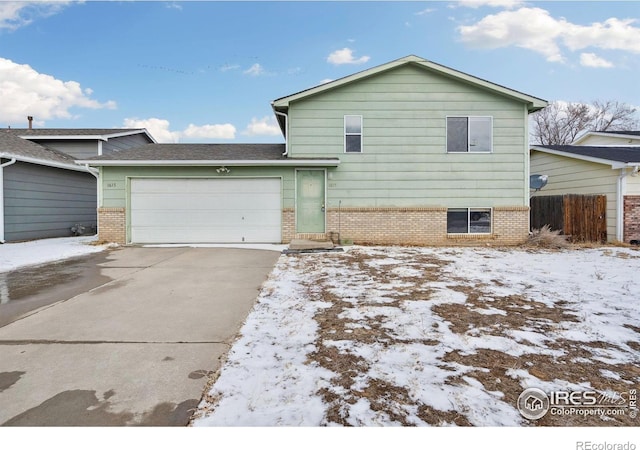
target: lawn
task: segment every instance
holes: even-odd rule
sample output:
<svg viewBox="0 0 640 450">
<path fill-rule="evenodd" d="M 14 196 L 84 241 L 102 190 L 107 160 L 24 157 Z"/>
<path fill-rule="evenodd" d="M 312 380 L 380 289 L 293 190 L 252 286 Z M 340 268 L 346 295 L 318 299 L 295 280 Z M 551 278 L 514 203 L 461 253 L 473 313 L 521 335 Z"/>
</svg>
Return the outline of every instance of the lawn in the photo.
<svg viewBox="0 0 640 450">
<path fill-rule="evenodd" d="M 213 377 L 193 420 L 194 426 L 428 426 L 573 426 L 640 425 L 630 401 L 640 383 L 640 250 L 616 247 L 561 250 L 470 248 L 366 247 L 354 246 L 343 252 L 283 255 L 266 282 L 222 369 Z M 536 387 L 547 393 L 597 391 L 600 413 L 582 408 L 583 414 L 547 414 L 537 421 L 524 418 L 517 409 L 518 396 L 528 387 Z"/>
</svg>

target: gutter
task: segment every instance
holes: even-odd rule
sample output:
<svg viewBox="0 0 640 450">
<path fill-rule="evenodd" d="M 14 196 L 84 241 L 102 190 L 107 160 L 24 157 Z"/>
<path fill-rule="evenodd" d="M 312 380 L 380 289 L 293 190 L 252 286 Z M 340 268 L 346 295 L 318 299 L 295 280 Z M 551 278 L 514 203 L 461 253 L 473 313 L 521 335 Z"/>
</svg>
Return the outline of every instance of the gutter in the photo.
<svg viewBox="0 0 640 450">
<path fill-rule="evenodd" d="M 277 115 L 284 117 L 285 123 L 285 152 L 281 155 L 286 156 L 288 156 L 289 148 L 289 141 L 288 136 L 289 132 L 288 127 L 288 115 L 284 113 L 278 111 L 274 109 L 274 113 Z"/>
<path fill-rule="evenodd" d="M 294 159 L 288 159 L 286 160 L 76 160 L 77 164 L 96 166 L 207 166 L 211 167 L 222 166 L 236 167 L 257 166 L 285 166 L 308 167 L 337 167 L 340 163 L 340 159 L 318 159 L 314 160 Z"/>
<path fill-rule="evenodd" d="M 5 244 L 5 233 L 4 210 L 4 178 L 3 176 L 4 168 L 9 166 L 15 164 L 17 160 L 14 156 L 10 160 L 3 164 L 0 164 L 0 243 Z"/>
<path fill-rule="evenodd" d="M 620 168 L 620 174 L 617 181 L 616 223 L 616 240 L 623 243 L 624 235 L 624 204 L 625 178 L 630 175 L 635 176 L 638 174 L 640 165 L 636 164 L 627 166 L 633 168 L 632 172 L 626 171 L 627 167 Z"/>
</svg>

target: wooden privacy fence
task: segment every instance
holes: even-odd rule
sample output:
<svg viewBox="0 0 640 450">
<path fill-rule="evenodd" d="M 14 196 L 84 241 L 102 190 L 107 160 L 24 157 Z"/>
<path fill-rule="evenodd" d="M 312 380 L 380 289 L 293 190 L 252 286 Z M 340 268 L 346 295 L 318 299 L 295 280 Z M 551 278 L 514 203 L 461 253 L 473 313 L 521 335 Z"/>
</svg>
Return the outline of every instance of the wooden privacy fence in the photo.
<svg viewBox="0 0 640 450">
<path fill-rule="evenodd" d="M 543 196 L 535 196 L 531 198 L 531 229 L 539 229 L 548 224 L 552 230 L 560 230 L 574 242 L 605 242 L 607 238 L 606 223 L 606 195 L 588 195 L 566 194 L 565 195 Z"/>
</svg>

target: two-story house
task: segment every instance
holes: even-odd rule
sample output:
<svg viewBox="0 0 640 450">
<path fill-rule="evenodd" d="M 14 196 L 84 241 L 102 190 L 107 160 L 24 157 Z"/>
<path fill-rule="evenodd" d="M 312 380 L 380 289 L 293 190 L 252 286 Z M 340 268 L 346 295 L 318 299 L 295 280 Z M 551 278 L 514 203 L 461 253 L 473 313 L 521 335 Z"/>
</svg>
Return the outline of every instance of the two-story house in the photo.
<svg viewBox="0 0 640 450">
<path fill-rule="evenodd" d="M 287 242 L 295 238 L 326 238 L 329 234 L 360 243 L 387 244 L 453 244 L 463 242 L 492 242 L 498 244 L 516 244 L 526 240 L 529 230 L 529 192 L 528 115 L 546 106 L 545 101 L 412 55 L 275 100 L 271 104 L 285 138 L 285 144 L 155 144 L 77 162 L 100 168 L 99 238 L 124 243 Z"/>
<path fill-rule="evenodd" d="M 153 142 L 153 138 L 144 129 L 50 129 L 30 128 L 0 130 L 0 242 L 70 236 L 72 226 L 83 225 L 89 230 L 96 225 L 97 187 L 97 171 L 75 163 L 75 159 L 103 155 Z"/>
</svg>

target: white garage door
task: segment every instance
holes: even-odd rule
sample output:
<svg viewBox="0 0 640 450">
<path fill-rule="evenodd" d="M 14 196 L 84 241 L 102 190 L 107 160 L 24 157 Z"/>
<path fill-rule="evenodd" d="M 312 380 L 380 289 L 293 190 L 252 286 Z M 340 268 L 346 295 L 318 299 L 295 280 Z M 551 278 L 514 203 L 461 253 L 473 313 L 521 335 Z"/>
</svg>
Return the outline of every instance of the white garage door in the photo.
<svg viewBox="0 0 640 450">
<path fill-rule="evenodd" d="M 131 243 L 274 243 L 281 242 L 281 180 L 275 178 L 201 179 L 171 178 L 139 178 L 131 180 Z"/>
</svg>

